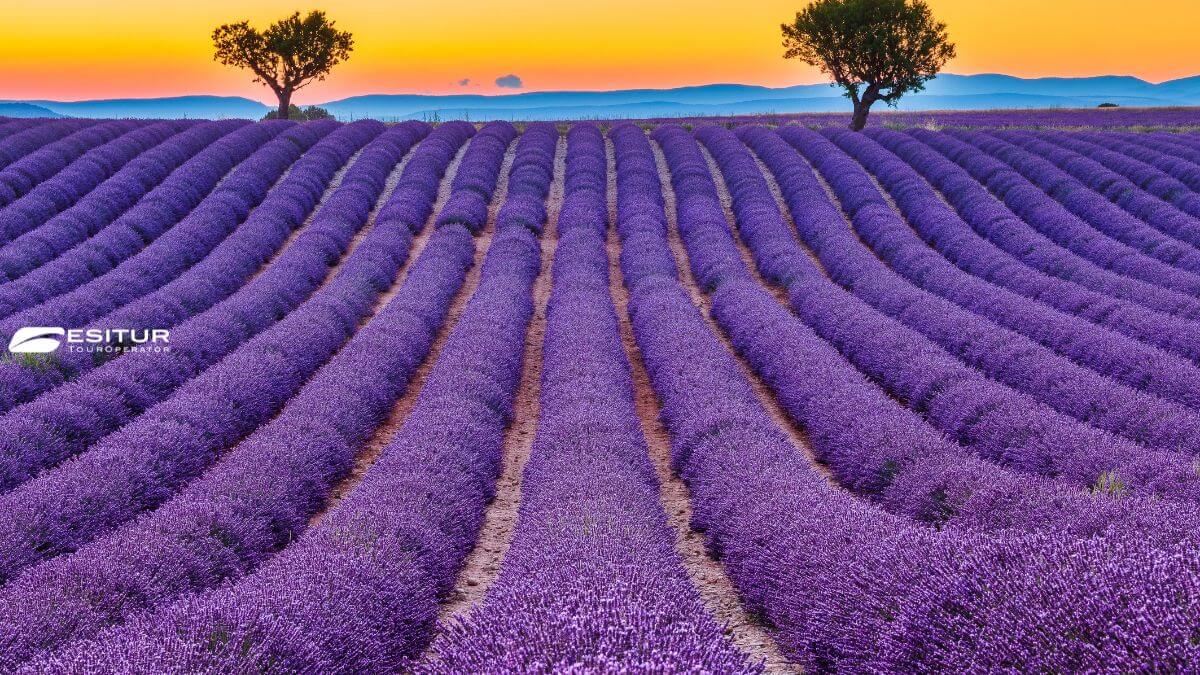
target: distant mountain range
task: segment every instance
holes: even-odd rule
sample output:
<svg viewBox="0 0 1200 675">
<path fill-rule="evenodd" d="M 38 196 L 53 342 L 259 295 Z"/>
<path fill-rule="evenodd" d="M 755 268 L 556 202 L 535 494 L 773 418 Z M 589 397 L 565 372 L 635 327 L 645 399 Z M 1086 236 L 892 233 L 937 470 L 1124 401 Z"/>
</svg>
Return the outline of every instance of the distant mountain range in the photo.
<svg viewBox="0 0 1200 675">
<path fill-rule="evenodd" d="M 466 118 L 471 120 L 600 119 L 807 112 L 846 112 L 849 104 L 838 90 L 822 83 L 779 88 L 731 84 L 714 84 L 667 89 L 644 89 L 597 92 L 537 92 L 502 95 L 447 95 L 381 94 L 357 96 L 321 104 L 342 120 L 373 118 L 385 120 Z M 1028 79 L 996 74 L 966 75 L 942 74 L 929 83 L 924 92 L 903 98 L 900 110 L 961 110 L 1095 107 L 1101 103 L 1143 107 L 1200 106 L 1200 76 L 1154 84 L 1134 77 L 1122 76 Z M 167 98 L 102 100 L 70 102 L 46 101 L 0 101 L 0 117 L 261 118 L 271 107 L 246 98 L 197 95 Z"/>
<path fill-rule="evenodd" d="M 0 117 L 15 118 L 56 118 L 64 116 L 40 106 L 22 102 L 0 102 Z"/>
<path fill-rule="evenodd" d="M 16 101 L 0 101 L 0 116 L 15 117 L 135 118 L 244 118 L 257 119 L 263 116 L 269 108 L 262 103 L 241 97 L 227 97 L 203 95 L 139 99 L 137 98 L 64 102 L 44 100 Z"/>
</svg>

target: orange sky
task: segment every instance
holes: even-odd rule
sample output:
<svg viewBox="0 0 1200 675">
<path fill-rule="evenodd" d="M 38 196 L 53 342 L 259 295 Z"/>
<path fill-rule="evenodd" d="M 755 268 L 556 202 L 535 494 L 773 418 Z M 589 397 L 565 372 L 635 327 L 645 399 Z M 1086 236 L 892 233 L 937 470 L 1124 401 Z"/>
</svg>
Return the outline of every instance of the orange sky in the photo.
<svg viewBox="0 0 1200 675">
<path fill-rule="evenodd" d="M 313 103 L 361 93 L 498 93 L 494 79 L 513 72 L 524 81 L 524 90 L 601 89 L 735 82 L 775 86 L 822 81 L 819 72 L 782 59 L 778 26 L 804 4 L 804 0 L 614 0 L 581 2 L 534 0 L 454 0 L 450 2 L 405 2 L 401 0 L 339 0 L 322 4 L 300 4 L 292 0 L 4 0 L 0 28 L 0 99 L 135 97 L 202 93 L 238 95 L 269 101 L 271 93 L 242 72 L 211 61 L 210 30 L 220 23 L 245 19 L 260 27 L 296 9 L 325 8 L 342 28 L 354 32 L 357 45 L 350 62 L 337 67 L 328 81 L 314 84 L 297 95 L 298 103 Z M 937 16 L 947 23 L 960 55 L 946 70 L 958 73 L 1001 72 L 1020 76 L 1129 74 L 1156 81 L 1200 73 L 1200 51 L 1195 33 L 1200 25 L 1200 1 L 1188 0 L 929 0 Z M 456 83 L 465 77 L 472 83 L 464 88 Z"/>
</svg>

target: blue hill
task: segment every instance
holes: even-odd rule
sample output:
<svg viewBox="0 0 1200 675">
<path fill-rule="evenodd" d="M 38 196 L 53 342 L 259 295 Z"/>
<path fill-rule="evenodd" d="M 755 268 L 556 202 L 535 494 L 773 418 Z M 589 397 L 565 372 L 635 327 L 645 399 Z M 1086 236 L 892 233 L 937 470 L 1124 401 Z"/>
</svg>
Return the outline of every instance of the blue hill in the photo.
<svg viewBox="0 0 1200 675">
<path fill-rule="evenodd" d="M 522 120 L 684 116 L 828 111 L 845 111 L 849 106 L 838 90 L 824 84 L 801 85 L 779 89 L 730 83 L 668 89 L 646 89 L 599 92 L 541 92 L 493 96 L 471 95 L 432 96 L 422 95 L 364 95 L 321 104 L 342 119 L 374 118 L 395 119 L 461 118 Z M 924 92 L 905 97 L 899 106 L 903 110 L 1090 107 L 1106 102 L 1129 106 L 1167 106 L 1200 105 L 1200 76 L 1156 84 L 1130 76 L 1110 76 L 1078 78 L 1021 78 L 997 74 L 967 75 L 943 74 L 929 83 Z"/>
<path fill-rule="evenodd" d="M 259 102 L 240 97 L 228 97 L 197 95 L 165 98 L 133 98 L 66 102 L 56 101 L 29 101 L 25 102 L 51 111 L 61 116 L 95 118 L 242 118 L 259 119 L 271 108 Z"/>
<path fill-rule="evenodd" d="M 0 102 L 0 117 L 15 118 L 52 118 L 63 117 L 61 115 L 41 106 L 22 102 Z"/>
<path fill-rule="evenodd" d="M 500 95 L 451 95 L 379 94 L 356 96 L 320 104 L 342 120 L 373 118 L 385 120 L 451 118 L 522 120 L 655 117 L 833 111 L 847 111 L 848 103 L 837 90 L 823 83 L 777 88 L 735 84 L 712 84 L 665 89 L 636 89 L 594 92 L 578 91 L 535 92 Z M 985 109 L 1093 107 L 1104 102 L 1143 107 L 1200 105 L 1200 76 L 1155 84 L 1129 76 L 1066 78 L 1021 78 L 999 74 L 962 75 L 944 74 L 930 82 L 923 93 L 909 95 L 901 101 L 901 110 L 974 110 Z M 261 118 L 271 107 L 242 97 L 187 96 L 170 98 L 130 99 L 67 102 L 49 101 L 0 102 L 0 106 L 23 106 L 7 116 L 52 115 L 75 117 L 195 118 Z"/>
</svg>

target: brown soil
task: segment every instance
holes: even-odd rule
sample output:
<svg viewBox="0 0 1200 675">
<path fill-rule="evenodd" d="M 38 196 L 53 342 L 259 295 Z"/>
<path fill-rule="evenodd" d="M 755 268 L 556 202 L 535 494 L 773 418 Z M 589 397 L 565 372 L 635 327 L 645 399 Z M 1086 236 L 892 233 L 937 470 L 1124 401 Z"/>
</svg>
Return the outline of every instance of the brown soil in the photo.
<svg viewBox="0 0 1200 675">
<path fill-rule="evenodd" d="M 441 607 L 439 614 L 439 629 L 447 621 L 464 615 L 483 598 L 498 576 L 517 524 L 523 471 L 530 455 L 538 423 L 543 338 L 545 327 L 545 315 L 551 289 L 551 265 L 556 245 L 556 223 L 563 202 L 565 166 L 565 139 L 560 138 L 556 151 L 553 179 L 548 200 L 548 221 L 541 247 L 541 271 L 533 289 L 534 313 L 527 333 L 522 376 L 515 401 L 513 422 L 505 434 L 503 449 L 503 468 L 497 483 L 496 496 L 488 506 L 475 546 L 466 559 L 453 589 Z"/>
<path fill-rule="evenodd" d="M 359 452 L 349 473 L 334 485 L 324 507 L 310 518 L 310 526 L 316 524 L 360 483 L 367 471 L 401 426 L 415 404 L 417 397 L 430 370 L 477 284 L 481 258 L 486 247 L 477 243 L 475 260 L 462 285 L 452 302 L 447 317 L 432 346 L 404 393 L 397 401 L 388 417 L 377 429 Z M 441 207 L 449 197 L 451 184 L 465 153 L 465 145 L 448 166 L 442 181 L 432 214 L 425 226 L 415 239 L 409 256 L 391 288 L 378 299 L 370 315 L 372 316 L 392 299 L 401 287 L 410 265 L 419 255 L 434 230 L 433 221 Z M 367 225 L 358 233 L 364 236 L 374 225 L 376 214 L 396 187 L 410 154 L 388 177 L 385 187 L 370 216 Z M 361 241 L 361 236 L 356 236 L 356 241 Z"/>
<path fill-rule="evenodd" d="M 800 673 L 799 667 L 790 663 L 782 653 L 768 630 L 743 607 L 736 590 L 719 562 L 709 555 L 702 535 L 690 528 L 692 512 L 689 487 L 671 470 L 670 437 L 660 418 L 660 403 L 652 387 L 633 333 L 628 311 L 629 295 L 621 280 L 619 261 L 619 242 L 615 231 L 610 231 L 607 244 L 610 268 L 610 284 L 619 319 L 622 341 L 632 368 L 636 407 L 649 448 L 650 456 L 661 485 L 661 499 L 670 524 L 676 532 L 676 546 L 685 569 L 706 608 L 717 621 L 726 625 L 729 637 L 752 661 L 763 662 L 770 673 Z M 616 218 L 615 164 L 611 142 L 607 142 L 609 167 L 608 176 L 610 218 Z M 669 221 L 674 224 L 674 194 L 660 164 L 660 179 L 664 179 L 664 191 Z M 694 299 L 700 294 L 688 270 L 680 266 L 680 276 Z M 679 265 L 678 239 L 672 229 L 673 244 Z"/>
</svg>

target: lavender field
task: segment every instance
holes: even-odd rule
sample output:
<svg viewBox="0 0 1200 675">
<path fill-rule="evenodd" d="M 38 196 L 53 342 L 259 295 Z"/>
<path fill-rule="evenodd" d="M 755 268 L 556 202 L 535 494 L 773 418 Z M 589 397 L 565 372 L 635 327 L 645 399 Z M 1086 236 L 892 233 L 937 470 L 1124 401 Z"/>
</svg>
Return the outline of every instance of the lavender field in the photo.
<svg viewBox="0 0 1200 675">
<path fill-rule="evenodd" d="M 1160 111 L 1157 121 L 1120 109 L 1022 125 L 967 112 L 968 124 L 875 121 L 864 133 L 772 119 L 568 125 L 446 122 L 0 120 L 0 337 L 9 347 L 0 357 L 0 672 L 544 673 L 559 672 L 1189 672 L 1200 670 L 1200 143 L 1194 112 Z M 60 329 L 57 349 L 23 351 L 19 331 Z M 69 345 L 74 331 L 119 336 L 105 351 Z M 151 350 L 135 336 L 151 329 L 170 333 Z"/>
<path fill-rule="evenodd" d="M 1200 107 L 1160 107 L 1155 108 L 1026 109 L 968 110 L 935 110 L 917 111 L 881 109 L 872 114 L 869 125 L 887 128 L 923 127 L 928 129 L 951 128 L 1015 128 L 1034 129 L 1152 131 L 1200 131 Z M 812 127 L 845 126 L 850 120 L 850 114 L 832 113 L 782 113 L 699 118 L 674 117 L 649 119 L 649 123 L 694 125 L 718 123 L 730 126 L 799 124 Z"/>
</svg>

